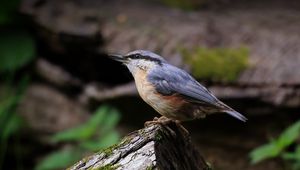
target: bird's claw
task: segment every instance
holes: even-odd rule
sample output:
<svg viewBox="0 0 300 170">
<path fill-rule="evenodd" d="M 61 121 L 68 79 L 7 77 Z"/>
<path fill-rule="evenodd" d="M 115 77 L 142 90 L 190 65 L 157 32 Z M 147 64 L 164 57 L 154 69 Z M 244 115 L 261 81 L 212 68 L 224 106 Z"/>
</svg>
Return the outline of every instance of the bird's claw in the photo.
<svg viewBox="0 0 300 170">
<path fill-rule="evenodd" d="M 179 123 L 182 123 L 178 120 L 176 120 L 170 119 L 164 116 L 162 116 L 159 118 L 155 117 L 152 121 L 147 121 L 143 124 L 146 126 L 148 126 L 152 124 L 153 126 L 153 124 L 157 124 L 166 125 L 172 122 L 174 122 L 177 126 L 181 128 L 185 134 L 189 134 L 188 130 L 187 130 Z"/>
<path fill-rule="evenodd" d="M 178 122 L 177 120 L 173 120 L 168 118 L 164 116 L 159 117 L 161 118 L 153 117 L 155 118 L 151 121 L 147 121 L 143 124 L 146 126 L 153 124 L 160 124 L 165 125 L 171 122 L 173 122 L 178 123 Z"/>
</svg>

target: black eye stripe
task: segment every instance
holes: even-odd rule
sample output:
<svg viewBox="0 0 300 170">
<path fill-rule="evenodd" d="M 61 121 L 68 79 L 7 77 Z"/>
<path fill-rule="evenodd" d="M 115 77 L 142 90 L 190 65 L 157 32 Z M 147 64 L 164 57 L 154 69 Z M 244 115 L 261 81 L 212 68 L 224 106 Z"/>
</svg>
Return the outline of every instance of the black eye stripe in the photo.
<svg viewBox="0 0 300 170">
<path fill-rule="evenodd" d="M 138 54 L 135 54 L 131 55 L 125 56 L 126 58 L 135 59 L 140 59 L 142 56 Z"/>
<path fill-rule="evenodd" d="M 162 64 L 162 61 L 160 59 L 154 58 L 150 56 L 145 56 L 138 54 L 134 54 L 126 56 L 125 55 L 126 58 L 135 59 L 141 59 L 149 61 L 151 61 L 155 62 L 160 65 Z"/>
</svg>

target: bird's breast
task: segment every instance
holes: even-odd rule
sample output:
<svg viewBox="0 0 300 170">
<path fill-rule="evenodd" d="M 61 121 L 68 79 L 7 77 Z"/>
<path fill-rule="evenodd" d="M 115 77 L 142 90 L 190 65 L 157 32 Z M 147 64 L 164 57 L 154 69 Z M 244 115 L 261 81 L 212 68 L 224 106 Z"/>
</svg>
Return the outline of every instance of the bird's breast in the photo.
<svg viewBox="0 0 300 170">
<path fill-rule="evenodd" d="M 149 104 L 151 104 L 147 102 L 150 102 L 152 100 L 160 100 L 157 98 L 159 97 L 155 95 L 156 91 L 154 86 L 147 80 L 147 75 L 146 71 L 142 70 L 140 70 L 136 72 L 134 76 L 137 89 L 139 93 L 143 100 Z"/>
<path fill-rule="evenodd" d="M 146 71 L 142 70 L 139 71 L 138 70 L 134 76 L 137 89 L 142 99 L 151 106 L 158 112 L 163 115 L 170 118 L 179 119 L 178 116 L 180 116 L 177 112 L 186 102 L 176 95 L 165 96 L 160 94 L 156 91 L 155 86 L 148 81 Z"/>
</svg>

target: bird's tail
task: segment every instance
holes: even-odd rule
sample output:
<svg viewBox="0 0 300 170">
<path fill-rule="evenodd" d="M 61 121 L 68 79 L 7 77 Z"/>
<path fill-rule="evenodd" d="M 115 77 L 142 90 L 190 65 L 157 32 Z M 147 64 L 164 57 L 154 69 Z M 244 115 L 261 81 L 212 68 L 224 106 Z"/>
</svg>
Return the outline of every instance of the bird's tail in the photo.
<svg viewBox="0 0 300 170">
<path fill-rule="evenodd" d="M 221 106 L 222 110 L 222 112 L 226 113 L 233 117 L 238 119 L 244 122 L 246 122 L 248 119 L 240 113 L 236 111 L 222 102 L 219 102 L 221 103 L 217 103 Z"/>
<path fill-rule="evenodd" d="M 248 121 L 247 120 L 247 118 L 238 112 L 234 110 L 225 110 L 224 112 L 230 115 L 231 116 L 232 116 L 244 122 Z"/>
</svg>

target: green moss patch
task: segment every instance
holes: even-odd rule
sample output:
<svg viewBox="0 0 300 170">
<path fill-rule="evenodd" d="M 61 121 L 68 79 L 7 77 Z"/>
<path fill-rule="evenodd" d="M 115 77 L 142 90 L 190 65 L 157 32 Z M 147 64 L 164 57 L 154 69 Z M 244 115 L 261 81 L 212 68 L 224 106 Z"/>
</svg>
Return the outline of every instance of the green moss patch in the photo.
<svg viewBox="0 0 300 170">
<path fill-rule="evenodd" d="M 113 145 L 98 152 L 98 154 L 104 153 L 106 157 L 110 156 L 113 152 L 118 146 L 116 143 L 115 145 Z"/>
<path fill-rule="evenodd" d="M 114 165 L 109 164 L 107 165 L 106 165 L 102 167 L 93 168 L 90 170 L 115 170 L 119 167 L 118 166 L 114 166 Z"/>
<path fill-rule="evenodd" d="M 161 0 L 161 2 L 168 6 L 177 8 L 189 11 L 189 10 L 193 10 L 198 8 L 207 3 L 207 0 L 195 0 L 197 1 L 193 0 Z"/>
<path fill-rule="evenodd" d="M 154 170 L 155 168 L 156 167 L 152 165 L 150 166 L 149 166 L 145 169 L 148 170 Z"/>
<path fill-rule="evenodd" d="M 183 49 L 182 52 L 185 62 L 191 66 L 191 70 L 193 75 L 198 79 L 205 79 L 214 81 L 229 82 L 234 82 L 238 77 L 242 71 L 248 67 L 249 49 L 244 47 L 236 48 L 208 48 L 200 47 L 192 50 Z"/>
<path fill-rule="evenodd" d="M 160 132 L 156 132 L 155 137 L 155 141 L 159 142 L 160 141 L 163 139 L 162 134 L 161 136 Z"/>
</svg>

